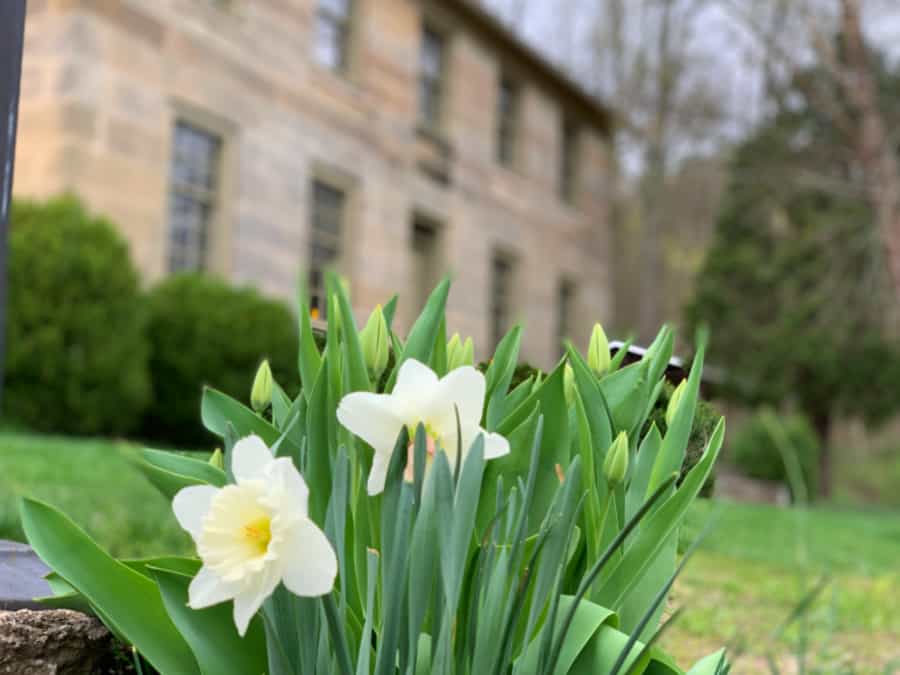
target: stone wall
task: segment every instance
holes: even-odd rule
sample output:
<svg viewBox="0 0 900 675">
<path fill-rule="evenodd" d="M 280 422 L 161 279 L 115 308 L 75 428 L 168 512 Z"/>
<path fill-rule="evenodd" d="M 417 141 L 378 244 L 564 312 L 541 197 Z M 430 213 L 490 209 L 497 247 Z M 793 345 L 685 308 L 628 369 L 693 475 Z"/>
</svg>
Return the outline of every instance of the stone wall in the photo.
<svg viewBox="0 0 900 675">
<path fill-rule="evenodd" d="M 148 283 L 166 273 L 167 207 L 171 136 L 176 118 L 186 118 L 225 137 L 222 189 L 211 240 L 211 271 L 284 297 L 292 297 L 308 251 L 310 181 L 315 176 L 338 177 L 351 191 L 352 208 L 342 265 L 361 315 L 393 293 L 416 297 L 410 248 L 412 214 L 420 211 L 441 223 L 441 268 L 456 279 L 449 308 L 450 329 L 473 335 L 481 357 L 491 345 L 488 310 L 491 253 L 496 247 L 517 261 L 514 316 L 526 323 L 522 356 L 546 367 L 556 358 L 556 288 L 564 276 L 578 288 L 571 336 L 584 344 L 593 319 L 608 320 L 611 310 L 607 221 L 607 146 L 603 131 L 585 122 L 580 144 L 579 190 L 573 207 L 557 197 L 561 114 L 569 102 L 530 78 L 526 68 L 479 37 L 446 3 L 405 0 L 357 0 L 350 73 L 340 76 L 318 65 L 310 56 L 315 0 L 156 1 L 30 0 L 27 22 L 15 193 L 40 198 L 71 190 L 119 224 Z M 446 141 L 449 185 L 440 184 L 420 169 L 422 155 L 435 150 L 416 130 L 418 53 L 423 11 L 448 29 L 449 53 Z M 494 157 L 495 99 L 501 64 L 519 77 L 523 88 L 519 162 L 512 169 L 499 166 Z M 418 313 L 412 302 L 401 303 L 398 320 L 404 329 Z"/>
</svg>

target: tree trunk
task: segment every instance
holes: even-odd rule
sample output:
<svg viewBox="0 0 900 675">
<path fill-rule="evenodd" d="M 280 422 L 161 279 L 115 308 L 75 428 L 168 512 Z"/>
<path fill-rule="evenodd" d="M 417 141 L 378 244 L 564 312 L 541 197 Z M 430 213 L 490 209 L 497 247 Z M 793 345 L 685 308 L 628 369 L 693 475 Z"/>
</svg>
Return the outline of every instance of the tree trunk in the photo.
<svg viewBox="0 0 900 675">
<path fill-rule="evenodd" d="M 813 415 L 811 420 L 820 442 L 820 452 L 818 462 L 818 496 L 823 499 L 829 499 L 832 494 L 832 459 L 830 445 L 830 435 L 832 423 L 831 413 L 818 413 Z"/>
</svg>

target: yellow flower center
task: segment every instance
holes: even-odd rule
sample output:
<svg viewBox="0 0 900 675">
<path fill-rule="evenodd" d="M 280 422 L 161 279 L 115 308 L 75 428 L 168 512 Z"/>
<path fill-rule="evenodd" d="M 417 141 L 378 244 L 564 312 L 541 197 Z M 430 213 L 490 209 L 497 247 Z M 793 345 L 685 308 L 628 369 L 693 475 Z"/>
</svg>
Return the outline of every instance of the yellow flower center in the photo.
<svg viewBox="0 0 900 675">
<path fill-rule="evenodd" d="M 243 535 L 248 544 L 257 550 L 260 555 L 265 553 L 271 540 L 271 519 L 267 516 L 251 521 L 243 526 Z"/>
</svg>

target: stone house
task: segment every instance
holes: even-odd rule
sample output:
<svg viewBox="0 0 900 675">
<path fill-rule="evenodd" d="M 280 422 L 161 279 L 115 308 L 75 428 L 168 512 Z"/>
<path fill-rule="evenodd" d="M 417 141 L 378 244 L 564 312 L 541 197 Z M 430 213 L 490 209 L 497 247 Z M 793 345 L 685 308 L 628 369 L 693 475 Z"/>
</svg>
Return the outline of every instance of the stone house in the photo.
<svg viewBox="0 0 900 675">
<path fill-rule="evenodd" d="M 201 270 L 290 299 L 303 279 L 320 314 L 322 269 L 334 265 L 348 280 L 361 319 L 373 305 L 399 291 L 398 325 L 404 330 L 416 316 L 430 287 L 446 273 L 455 278 L 448 311 L 450 329 L 473 336 L 481 356 L 515 320 L 526 323 L 522 357 L 545 366 L 557 359 L 562 336 L 586 342 L 592 321 L 609 318 L 611 299 L 608 220 L 609 114 L 601 106 L 469 0 L 28 0 L 14 193 L 39 198 L 71 191 L 118 224 L 130 244 L 134 260 L 148 283 L 177 270 Z"/>
</svg>

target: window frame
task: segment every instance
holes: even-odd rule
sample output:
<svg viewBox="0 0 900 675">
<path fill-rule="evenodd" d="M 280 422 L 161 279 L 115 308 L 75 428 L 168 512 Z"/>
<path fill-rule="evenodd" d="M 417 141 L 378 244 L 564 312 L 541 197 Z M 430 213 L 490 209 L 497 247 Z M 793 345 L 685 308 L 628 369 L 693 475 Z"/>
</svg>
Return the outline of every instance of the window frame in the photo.
<svg viewBox="0 0 900 675">
<path fill-rule="evenodd" d="M 519 141 L 521 125 L 522 85 L 520 81 L 506 72 L 501 72 L 497 86 L 497 103 L 495 111 L 496 118 L 495 139 L 495 159 L 501 165 L 510 168 L 514 168 L 518 165 L 519 157 Z M 504 91 L 509 91 L 509 103 L 504 107 Z"/>
<path fill-rule="evenodd" d="M 420 44 L 418 58 L 417 89 L 417 123 L 420 128 L 432 132 L 441 132 L 445 126 L 448 84 L 450 42 L 449 31 L 426 19 L 422 22 L 420 32 Z M 432 74 L 427 72 L 425 55 L 426 45 L 426 40 L 429 35 L 437 38 L 440 47 L 439 62 L 437 72 Z M 433 96 L 434 108 L 433 115 L 426 116 L 426 96 Z"/>
<path fill-rule="evenodd" d="M 162 268 L 165 274 L 185 272 L 212 272 L 227 274 L 230 266 L 230 229 L 225 226 L 229 211 L 231 188 L 231 149 L 234 130 L 232 125 L 203 112 L 175 103 L 169 122 L 168 150 L 169 156 L 165 187 L 166 194 L 163 224 Z M 179 131 L 182 126 L 213 140 L 217 143 L 215 158 L 208 172 L 211 178 L 208 186 L 178 184 L 176 178 L 176 165 L 179 149 L 176 145 Z M 176 195 L 182 195 L 200 204 L 207 210 L 202 227 L 200 250 L 195 256 L 195 264 L 175 267 L 172 263 L 176 256 L 175 248 L 173 212 Z"/>
<path fill-rule="evenodd" d="M 353 41 L 356 11 L 356 0 L 347 0 L 347 9 L 344 16 L 328 7 L 326 0 L 316 0 L 316 5 L 314 17 L 312 48 L 314 61 L 320 66 L 332 72 L 345 75 L 351 72 L 353 60 Z M 321 28 L 323 22 L 328 23 L 338 37 L 338 44 L 330 46 L 336 50 L 339 58 L 337 63 L 330 63 L 321 58 L 318 49 L 321 37 Z"/>
<path fill-rule="evenodd" d="M 493 248 L 490 258 L 490 268 L 488 288 L 488 322 L 490 334 L 490 343 L 494 349 L 511 328 L 517 305 L 516 280 L 518 269 L 518 257 L 504 248 Z M 499 303 L 497 302 L 498 278 L 497 272 L 500 265 L 505 266 L 506 286 L 503 296 L 506 304 L 498 311 Z"/>
<path fill-rule="evenodd" d="M 573 206 L 577 204 L 580 176 L 579 168 L 580 158 L 580 141 L 582 134 L 581 125 L 569 115 L 563 115 L 560 126 L 560 138 L 558 188 L 559 197 L 566 203 Z"/>
<path fill-rule="evenodd" d="M 569 276 L 563 276 L 558 279 L 556 297 L 556 316 L 555 335 L 558 353 L 553 356 L 558 357 L 565 355 L 565 341 L 570 338 L 575 331 L 573 320 L 577 315 L 578 283 Z"/>
<path fill-rule="evenodd" d="M 334 269 L 340 272 L 346 268 L 348 233 L 353 195 L 353 187 L 345 180 L 337 179 L 320 171 L 314 171 L 310 177 L 308 185 L 307 234 L 305 250 L 305 277 L 312 318 L 325 320 L 327 316 L 327 296 L 325 292 L 325 274 L 328 269 Z M 336 219 L 338 231 L 334 232 L 317 226 L 321 221 L 317 207 L 318 187 L 338 194 L 341 201 Z M 317 263 L 314 259 L 316 246 L 329 246 L 336 251 L 335 255 L 323 263 Z M 311 281 L 317 267 L 320 283 L 315 285 Z"/>
<path fill-rule="evenodd" d="M 439 283 L 445 270 L 445 263 L 444 238 L 446 230 L 446 220 L 420 209 L 413 209 L 409 221 L 409 251 L 412 262 L 411 267 L 411 278 L 413 292 L 417 293 L 416 302 L 416 311 L 421 310 L 434 287 Z M 420 260 L 416 245 L 416 230 L 419 226 L 432 232 L 432 239 L 430 255 L 437 273 L 427 274 L 427 278 L 420 278 L 420 271 L 418 267 Z"/>
</svg>

